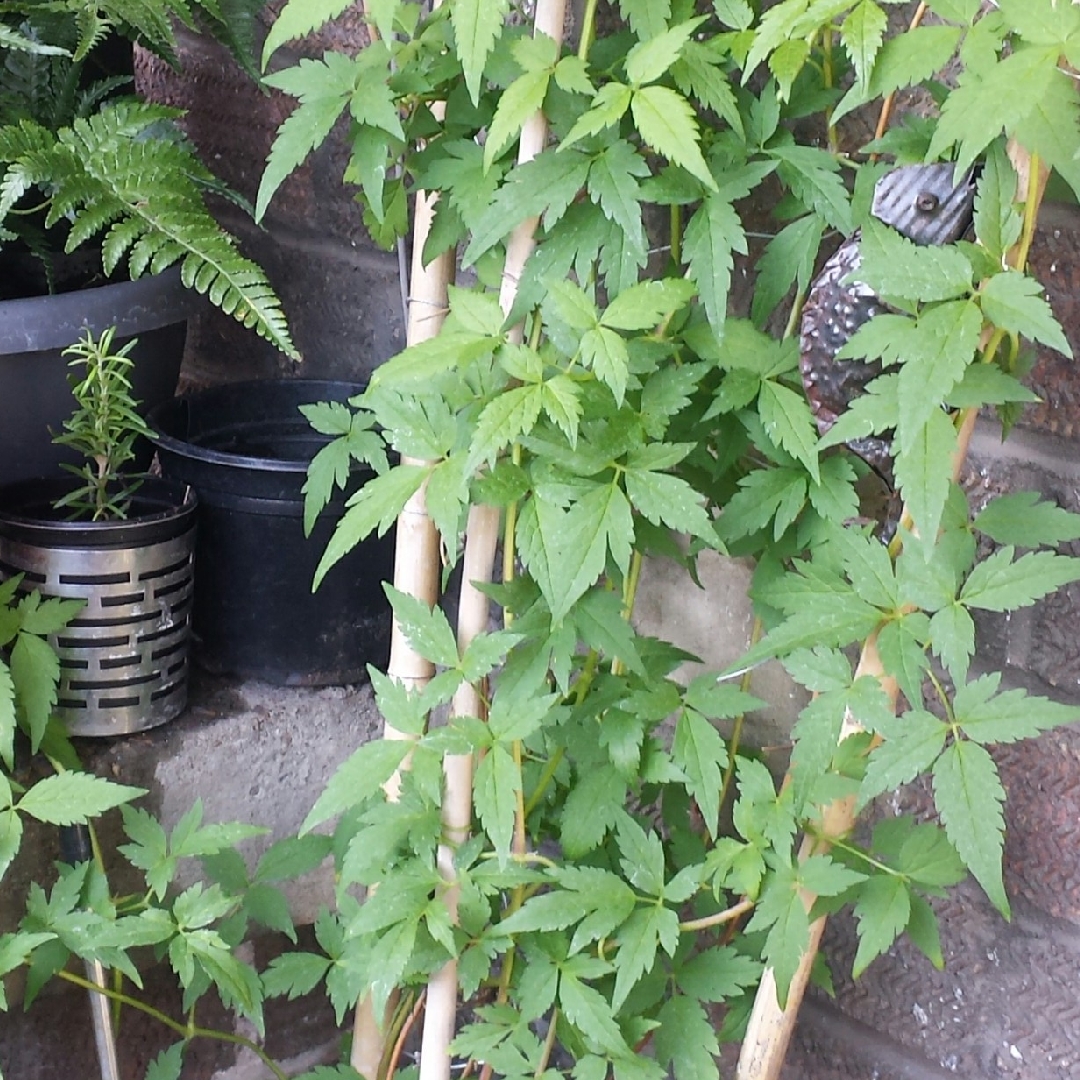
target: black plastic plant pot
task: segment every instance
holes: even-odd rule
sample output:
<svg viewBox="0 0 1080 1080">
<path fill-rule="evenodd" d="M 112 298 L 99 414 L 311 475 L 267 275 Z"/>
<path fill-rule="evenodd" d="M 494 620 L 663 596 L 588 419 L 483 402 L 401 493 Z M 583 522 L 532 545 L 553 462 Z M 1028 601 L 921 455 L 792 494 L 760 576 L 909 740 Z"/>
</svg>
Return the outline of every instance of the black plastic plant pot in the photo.
<svg viewBox="0 0 1080 1080">
<path fill-rule="evenodd" d="M 177 716 L 186 707 L 197 499 L 188 485 L 148 477 L 138 489 L 127 518 L 121 521 L 75 522 L 51 507 L 79 481 L 62 479 L 22 481 L 0 487 L 0 578 L 23 574 L 21 591 L 39 590 L 43 595 L 84 600 L 86 605 L 70 624 L 50 639 L 59 654 L 61 671 L 57 710 L 73 736 L 109 736 L 127 734 L 160 725 Z"/>
<path fill-rule="evenodd" d="M 198 577 L 194 617 L 194 659 L 209 672 L 258 678 L 278 685 L 311 686 L 351 683 L 366 679 L 366 664 L 384 665 L 389 647 L 390 613 L 382 585 L 392 574 L 393 536 L 363 542 L 331 570 L 314 594 L 311 590 L 315 569 L 344 508 L 345 498 L 372 474 L 357 470 L 347 495 L 334 500 L 319 518 L 310 537 L 303 535 L 303 487 L 310 458 L 328 441 L 309 426 L 298 407 L 319 401 L 343 402 L 363 389 L 361 384 L 307 380 L 272 380 L 215 387 L 162 405 L 150 413 L 163 474 L 191 484 L 199 494 Z"/>
<path fill-rule="evenodd" d="M 88 329 L 96 336 L 115 324 L 117 347 L 138 336 L 133 352 L 132 393 L 144 410 L 172 398 L 177 385 L 185 342 L 187 319 L 206 302 L 197 293 L 182 286 L 179 267 L 158 275 L 55 295 L 0 301 L 0 484 L 28 478 L 58 476 L 61 462 L 79 463 L 71 450 L 53 445 L 52 434 L 59 431 L 75 405 L 67 382 L 68 360 L 60 354 Z M 136 468 L 148 467 L 152 451 L 146 447 Z"/>
</svg>

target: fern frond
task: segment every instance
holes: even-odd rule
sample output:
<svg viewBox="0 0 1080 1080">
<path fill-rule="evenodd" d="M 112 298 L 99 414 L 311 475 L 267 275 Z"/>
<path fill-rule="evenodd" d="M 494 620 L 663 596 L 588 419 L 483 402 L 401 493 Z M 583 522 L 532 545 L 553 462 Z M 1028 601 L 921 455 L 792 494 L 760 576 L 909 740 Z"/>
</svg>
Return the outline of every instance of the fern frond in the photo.
<svg viewBox="0 0 1080 1080">
<path fill-rule="evenodd" d="M 63 74 L 72 64 L 62 49 L 59 53 L 35 50 L 31 51 L 13 51 L 4 56 L 0 71 L 0 109 L 8 124 L 23 119 L 31 119 L 50 127 L 55 127 L 51 122 L 56 110 L 58 98 L 62 96 Z M 24 23 L 20 30 L 29 39 L 40 42 L 40 37 L 32 26 Z"/>
<path fill-rule="evenodd" d="M 19 163 L 7 169 L 0 183 L 0 221 L 2 221 L 28 190 L 34 186 L 34 181 Z"/>
<path fill-rule="evenodd" d="M 115 222 L 123 218 L 124 208 L 115 200 L 99 200 L 91 203 L 72 215 L 71 224 L 66 246 L 69 251 L 73 250 L 95 237 Z"/>
<path fill-rule="evenodd" d="M 126 36 L 137 38 L 151 50 L 169 59 L 175 59 L 176 42 L 169 16 L 174 13 L 180 15 L 181 11 L 174 11 L 177 5 L 169 0 L 97 0 L 97 6 L 109 22 L 122 28 Z"/>
<path fill-rule="evenodd" d="M 203 203 L 204 169 L 188 143 L 180 138 L 156 138 L 156 126 L 171 120 L 176 111 L 153 105 L 126 101 L 106 106 L 96 116 L 79 120 L 58 134 L 58 143 L 45 153 L 36 147 L 35 178 L 51 169 L 52 200 L 48 219 L 70 218 L 80 243 L 95 225 L 108 230 L 106 259 L 115 266 L 126 251 L 129 271 L 134 278 L 180 261 L 185 284 L 207 294 L 214 303 L 291 356 L 296 356 L 279 301 L 259 267 L 239 253 L 232 238 L 220 228 Z"/>
<path fill-rule="evenodd" d="M 234 58 L 251 78 L 258 81 L 259 77 L 257 58 L 258 25 L 257 16 L 266 4 L 266 0 L 195 0 L 204 15 L 201 21 L 206 23 L 215 38 L 228 48 Z"/>
<path fill-rule="evenodd" d="M 7 26 L 0 23 L 0 48 L 5 48 L 33 54 L 57 56 L 70 56 L 69 50 L 53 45 L 48 45 Z"/>
<path fill-rule="evenodd" d="M 103 267 L 107 275 L 111 275 L 120 261 L 143 232 L 142 222 L 137 219 L 126 218 L 116 222 L 108 231 L 102 244 L 102 253 Z"/>
<path fill-rule="evenodd" d="M 84 6 L 76 12 L 76 25 L 78 33 L 78 43 L 73 57 L 76 62 L 83 62 L 91 51 L 107 37 L 111 29 L 111 25 L 107 19 L 101 17 L 96 7 Z"/>
<path fill-rule="evenodd" d="M 19 123 L 0 126 L 0 162 L 11 164 L 33 154 L 43 154 L 49 152 L 55 145 L 54 136 L 48 129 L 32 120 L 23 120 Z"/>
<path fill-rule="evenodd" d="M 125 86 L 130 86 L 133 82 L 133 77 L 124 75 L 118 75 L 98 80 L 79 92 L 76 98 L 72 113 L 72 117 L 88 118 L 98 106 Z"/>
</svg>

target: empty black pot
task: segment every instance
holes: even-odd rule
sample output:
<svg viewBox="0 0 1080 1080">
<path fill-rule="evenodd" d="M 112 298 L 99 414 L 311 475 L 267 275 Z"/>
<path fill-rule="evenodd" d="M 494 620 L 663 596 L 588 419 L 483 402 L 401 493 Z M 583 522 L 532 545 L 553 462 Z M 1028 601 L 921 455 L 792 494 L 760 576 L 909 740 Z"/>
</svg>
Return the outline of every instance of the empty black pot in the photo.
<svg viewBox="0 0 1080 1080">
<path fill-rule="evenodd" d="M 259 678 L 280 685 L 324 685 L 354 682 L 366 677 L 366 663 L 386 664 L 391 616 L 381 583 L 392 576 L 393 537 L 369 538 L 333 568 L 315 593 L 310 592 L 314 571 L 344 507 L 344 497 L 337 498 L 321 515 L 310 538 L 303 535 L 303 488 L 310 459 L 327 440 L 308 425 L 298 406 L 319 401 L 343 401 L 362 390 L 361 384 L 305 380 L 272 380 L 221 386 L 168 402 L 150 412 L 163 474 L 190 483 L 198 494 L 197 575 L 193 632 L 195 661 L 207 670 Z M 350 493 L 372 474 L 357 471 Z"/>
</svg>

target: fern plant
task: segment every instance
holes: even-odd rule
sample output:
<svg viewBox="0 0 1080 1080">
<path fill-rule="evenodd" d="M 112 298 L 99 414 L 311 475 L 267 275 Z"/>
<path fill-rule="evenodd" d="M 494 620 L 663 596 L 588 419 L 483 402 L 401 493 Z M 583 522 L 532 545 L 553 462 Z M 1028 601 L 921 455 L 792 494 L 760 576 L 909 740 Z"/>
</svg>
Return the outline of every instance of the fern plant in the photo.
<svg viewBox="0 0 1080 1080">
<path fill-rule="evenodd" d="M 30 1 L 4 7 L 0 28 L 0 247 L 19 244 L 45 259 L 52 236 L 60 235 L 66 253 L 94 240 L 101 242 L 104 272 L 111 275 L 124 260 L 133 279 L 180 262 L 183 282 L 290 355 L 296 355 L 280 305 L 261 268 L 240 253 L 233 238 L 219 226 L 205 205 L 208 192 L 230 195 L 203 164 L 175 122 L 182 113 L 122 95 L 130 79 L 103 66 L 106 49 L 120 34 L 175 62 L 174 18 L 194 28 L 193 10 L 201 16 L 200 24 L 220 38 L 248 70 L 253 70 L 251 55 L 254 16 L 266 0 L 200 0 L 193 6 L 178 0 L 153 0 L 149 3 L 115 0 L 87 5 L 80 0 Z"/>
</svg>

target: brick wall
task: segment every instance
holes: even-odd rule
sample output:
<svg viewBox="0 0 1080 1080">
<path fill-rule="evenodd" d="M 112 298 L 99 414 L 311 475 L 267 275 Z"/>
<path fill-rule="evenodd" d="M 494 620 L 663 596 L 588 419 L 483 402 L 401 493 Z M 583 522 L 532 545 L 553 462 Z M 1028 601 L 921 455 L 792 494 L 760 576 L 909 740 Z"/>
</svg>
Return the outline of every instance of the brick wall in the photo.
<svg viewBox="0 0 1080 1080">
<path fill-rule="evenodd" d="M 1011 923 L 1004 922 L 973 883 L 968 882 L 937 906 L 947 967 L 939 973 L 907 942 L 899 942 L 853 985 L 847 976 L 856 947 L 852 919 L 831 919 L 823 945 L 836 979 L 836 1000 L 815 991 L 804 1006 L 782 1080 L 836 1080 L 859 1077 L 880 1080 L 925 1080 L 954 1074 L 973 1080 L 1064 1080 L 1080 1073 L 1080 728 L 1072 725 L 994 752 L 1008 796 L 1005 882 L 1015 912 Z M 1074 512 L 1080 509 L 1080 379 L 1071 360 L 1041 351 L 1030 381 L 1043 403 L 1028 407 L 1018 428 L 1004 445 L 993 421 L 979 422 L 963 480 L 974 505 L 1005 491 L 1036 490 Z M 986 614 L 980 620 L 976 667 L 1004 669 L 1004 683 L 1080 706 L 1080 586 L 1072 584 L 1037 605 L 1008 617 Z M 1033 272 L 1040 278 L 1076 352 L 1080 353 L 1080 212 L 1051 205 L 1044 214 L 1032 256 Z M 886 800 L 880 811 L 929 811 L 929 792 L 917 785 Z"/>
</svg>

